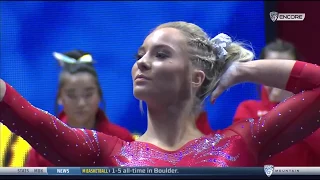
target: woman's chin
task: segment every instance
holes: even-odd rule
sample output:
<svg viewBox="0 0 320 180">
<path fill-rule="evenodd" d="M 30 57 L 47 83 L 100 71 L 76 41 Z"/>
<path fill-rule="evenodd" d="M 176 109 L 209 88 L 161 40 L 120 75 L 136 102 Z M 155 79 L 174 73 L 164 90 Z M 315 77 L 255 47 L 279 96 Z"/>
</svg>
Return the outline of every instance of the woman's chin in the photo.
<svg viewBox="0 0 320 180">
<path fill-rule="evenodd" d="M 134 88 L 133 93 L 135 97 L 136 98 L 140 100 L 143 100 L 144 101 L 150 97 L 150 91 L 149 91 L 144 88 Z"/>
</svg>

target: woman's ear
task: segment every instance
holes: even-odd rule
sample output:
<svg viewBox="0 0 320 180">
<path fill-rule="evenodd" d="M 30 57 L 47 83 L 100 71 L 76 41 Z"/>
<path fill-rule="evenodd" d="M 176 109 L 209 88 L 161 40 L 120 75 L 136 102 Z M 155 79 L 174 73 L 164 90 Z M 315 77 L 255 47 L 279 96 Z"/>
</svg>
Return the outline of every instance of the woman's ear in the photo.
<svg viewBox="0 0 320 180">
<path fill-rule="evenodd" d="M 58 98 L 58 105 L 62 105 L 62 101 L 61 98 Z"/>
<path fill-rule="evenodd" d="M 199 70 L 195 69 L 192 74 L 192 86 L 195 88 L 199 88 L 201 86 L 205 79 L 205 73 L 201 70 Z"/>
</svg>

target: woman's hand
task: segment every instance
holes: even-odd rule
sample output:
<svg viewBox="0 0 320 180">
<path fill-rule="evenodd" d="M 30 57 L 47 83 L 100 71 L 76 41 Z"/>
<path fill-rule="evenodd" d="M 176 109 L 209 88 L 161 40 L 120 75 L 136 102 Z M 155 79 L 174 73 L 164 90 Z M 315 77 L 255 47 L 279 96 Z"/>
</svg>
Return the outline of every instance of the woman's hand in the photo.
<svg viewBox="0 0 320 180">
<path fill-rule="evenodd" d="M 6 89 L 6 85 L 4 81 L 1 79 L 0 80 L 0 100 L 1 102 L 5 94 Z"/>
<path fill-rule="evenodd" d="M 239 71 L 239 64 L 247 63 L 245 62 L 236 62 L 232 64 L 220 78 L 216 87 L 213 92 L 212 92 L 210 101 L 213 103 L 217 97 L 219 97 L 224 91 L 233 86 L 237 84 L 241 83 L 242 80 L 241 71 Z"/>
</svg>

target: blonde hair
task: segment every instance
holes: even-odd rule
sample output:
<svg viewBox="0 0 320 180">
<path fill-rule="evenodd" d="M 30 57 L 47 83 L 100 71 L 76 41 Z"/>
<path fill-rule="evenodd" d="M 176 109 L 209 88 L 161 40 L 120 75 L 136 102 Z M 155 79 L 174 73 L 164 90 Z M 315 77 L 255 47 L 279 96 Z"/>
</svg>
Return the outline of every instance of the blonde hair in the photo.
<svg viewBox="0 0 320 180">
<path fill-rule="evenodd" d="M 159 25 L 154 31 L 164 28 L 173 28 L 178 30 L 185 36 L 187 43 L 187 49 L 192 65 L 200 70 L 204 71 L 205 75 L 205 79 L 202 85 L 198 91 L 196 95 L 200 103 L 204 101 L 210 94 L 214 89 L 218 83 L 219 79 L 230 65 L 234 62 L 245 62 L 253 60 L 254 56 L 253 52 L 245 48 L 244 44 L 239 42 L 233 42 L 227 47 L 225 49 L 227 53 L 223 60 L 218 58 L 218 50 L 214 47 L 210 37 L 208 35 L 203 29 L 193 23 L 189 23 L 181 21 L 175 22 L 170 22 Z M 140 103 L 140 109 L 142 109 L 142 103 Z"/>
</svg>

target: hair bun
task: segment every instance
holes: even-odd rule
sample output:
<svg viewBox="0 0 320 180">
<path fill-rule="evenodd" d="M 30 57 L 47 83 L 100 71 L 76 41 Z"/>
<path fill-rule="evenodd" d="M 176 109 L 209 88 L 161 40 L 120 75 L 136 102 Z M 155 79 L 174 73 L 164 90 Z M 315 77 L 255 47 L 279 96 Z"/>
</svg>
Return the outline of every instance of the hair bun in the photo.
<svg viewBox="0 0 320 180">
<path fill-rule="evenodd" d="M 71 64 L 84 63 L 93 64 L 94 62 L 92 55 L 83 51 L 79 50 L 75 50 L 64 53 L 60 53 L 56 52 L 53 53 L 54 58 L 59 61 L 60 66 L 65 66 L 65 64 Z"/>
<path fill-rule="evenodd" d="M 219 34 L 210 40 L 210 41 L 215 50 L 216 48 L 218 60 L 226 61 L 224 60 L 226 60 L 225 56 L 226 57 L 228 53 L 227 50 L 230 45 L 231 45 L 232 41 L 231 37 L 223 33 L 221 33 Z"/>
</svg>

